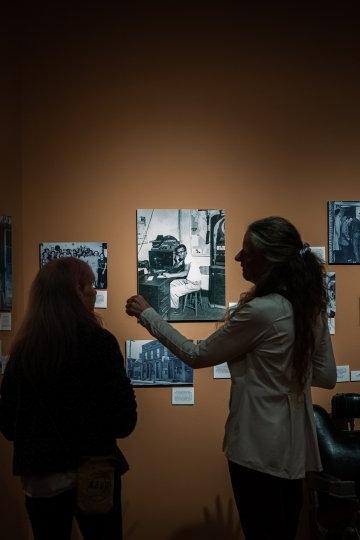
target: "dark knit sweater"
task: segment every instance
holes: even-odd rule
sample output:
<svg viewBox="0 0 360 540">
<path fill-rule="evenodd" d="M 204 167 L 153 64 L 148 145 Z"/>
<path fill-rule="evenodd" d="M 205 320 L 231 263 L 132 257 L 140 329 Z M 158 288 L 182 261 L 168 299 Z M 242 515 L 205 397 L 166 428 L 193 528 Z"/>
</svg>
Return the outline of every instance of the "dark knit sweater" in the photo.
<svg viewBox="0 0 360 540">
<path fill-rule="evenodd" d="M 128 469 L 126 461 L 116 445 L 116 438 L 127 437 L 135 427 L 137 417 L 134 393 L 125 371 L 123 358 L 116 339 L 110 332 L 100 328 L 92 331 L 79 331 L 79 352 L 71 358 L 53 375 L 48 376 L 45 380 L 36 379 L 22 368 L 22 359 L 12 356 L 7 364 L 0 389 L 0 430 L 7 439 L 14 442 L 13 471 L 14 475 L 43 474 L 75 469 L 80 456 L 89 456 L 117 454 L 119 466 L 122 473 Z"/>
</svg>

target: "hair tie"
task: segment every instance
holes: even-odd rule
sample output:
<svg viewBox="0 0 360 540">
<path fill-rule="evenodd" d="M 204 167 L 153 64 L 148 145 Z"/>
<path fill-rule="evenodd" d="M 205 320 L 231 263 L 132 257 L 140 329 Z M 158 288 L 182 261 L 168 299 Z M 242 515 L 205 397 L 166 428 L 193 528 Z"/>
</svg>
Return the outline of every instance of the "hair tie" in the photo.
<svg viewBox="0 0 360 540">
<path fill-rule="evenodd" d="M 302 257 L 306 254 L 310 252 L 311 250 L 311 249 L 308 243 L 303 243 L 303 247 L 299 250 L 299 255 Z"/>
</svg>

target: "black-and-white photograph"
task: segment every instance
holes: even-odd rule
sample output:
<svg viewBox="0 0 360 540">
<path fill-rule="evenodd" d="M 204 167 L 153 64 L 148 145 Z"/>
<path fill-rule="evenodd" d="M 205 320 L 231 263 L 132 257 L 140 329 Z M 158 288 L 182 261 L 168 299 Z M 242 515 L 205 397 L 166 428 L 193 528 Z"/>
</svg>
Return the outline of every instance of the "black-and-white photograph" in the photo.
<svg viewBox="0 0 360 540">
<path fill-rule="evenodd" d="M 163 318 L 170 321 L 212 321 L 223 320 L 225 312 L 225 212 L 221 209 L 138 209 L 137 214 L 137 248 L 138 270 L 138 291 Z"/>
<path fill-rule="evenodd" d="M 327 293 L 327 309 L 328 325 L 330 334 L 335 334 L 335 325 L 336 303 L 336 287 L 335 272 L 326 272 L 325 276 Z"/>
<path fill-rule="evenodd" d="M 0 311 L 11 311 L 12 307 L 12 240 L 11 221 L 11 217 L 2 215 L 0 218 Z"/>
<path fill-rule="evenodd" d="M 88 263 L 93 271 L 95 278 L 95 284 L 96 289 L 107 289 L 107 243 L 101 242 L 44 242 L 40 244 L 40 266 L 42 267 L 48 262 L 53 259 L 64 257 L 75 257 L 83 260 Z"/>
<path fill-rule="evenodd" d="M 141 386 L 145 387 L 154 386 L 181 386 L 193 384 L 193 369 L 186 365 L 177 357 L 157 340 L 126 340 L 126 368 L 127 374 L 134 386 Z"/>
<path fill-rule="evenodd" d="M 329 252 L 329 264 L 360 264 L 360 201 L 330 201 L 328 204 L 328 230 Z"/>
</svg>

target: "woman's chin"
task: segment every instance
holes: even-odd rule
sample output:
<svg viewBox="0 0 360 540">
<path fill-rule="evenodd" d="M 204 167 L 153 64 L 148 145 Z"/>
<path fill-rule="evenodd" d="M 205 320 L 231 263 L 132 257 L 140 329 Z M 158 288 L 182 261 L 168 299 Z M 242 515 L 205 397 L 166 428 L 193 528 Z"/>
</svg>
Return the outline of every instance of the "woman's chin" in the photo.
<svg viewBox="0 0 360 540">
<path fill-rule="evenodd" d="M 254 281 L 251 277 L 246 271 L 247 270 L 243 270 L 242 274 L 244 279 L 249 282 L 254 283 Z"/>
</svg>

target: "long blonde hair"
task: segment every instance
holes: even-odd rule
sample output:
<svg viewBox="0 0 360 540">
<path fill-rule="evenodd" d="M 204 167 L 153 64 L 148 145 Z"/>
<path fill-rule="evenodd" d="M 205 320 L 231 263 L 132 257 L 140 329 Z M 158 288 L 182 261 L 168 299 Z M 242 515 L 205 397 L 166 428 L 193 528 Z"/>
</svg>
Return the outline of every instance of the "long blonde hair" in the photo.
<svg viewBox="0 0 360 540">
<path fill-rule="evenodd" d="M 314 329 L 320 315 L 324 320 L 326 316 L 327 298 L 323 264 L 318 258 L 302 240 L 298 231 L 289 221 L 282 217 L 272 216 L 255 221 L 249 225 L 248 232 L 253 246 L 261 252 L 266 261 L 266 269 L 254 286 L 248 291 L 240 295 L 239 301 L 236 307 L 228 310 L 225 316 L 227 320 L 240 310 L 244 304 L 256 297 L 260 297 L 273 293 L 278 293 L 288 299 L 293 307 L 295 336 L 294 346 L 293 365 L 294 372 L 299 388 L 303 387 L 308 376 L 311 363 L 311 358 L 314 347 Z"/>
</svg>

